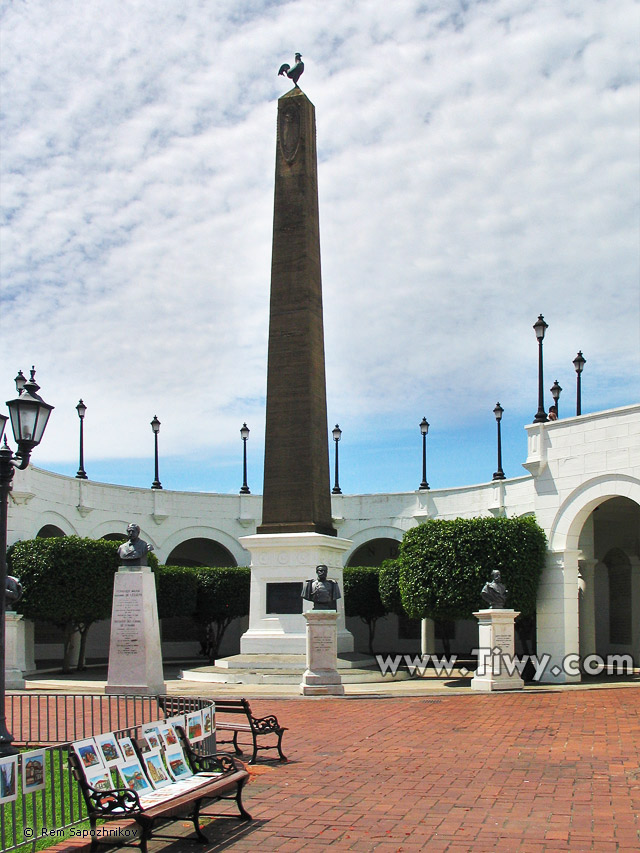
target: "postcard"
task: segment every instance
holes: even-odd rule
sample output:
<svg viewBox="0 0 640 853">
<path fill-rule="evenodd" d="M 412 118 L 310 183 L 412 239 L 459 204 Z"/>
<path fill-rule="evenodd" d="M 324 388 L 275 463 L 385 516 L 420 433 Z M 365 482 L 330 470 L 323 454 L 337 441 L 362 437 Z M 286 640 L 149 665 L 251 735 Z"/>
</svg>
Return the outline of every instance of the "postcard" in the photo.
<svg viewBox="0 0 640 853">
<path fill-rule="evenodd" d="M 187 736 L 192 743 L 202 740 L 204 736 L 203 728 L 202 711 L 196 711 L 186 715 L 186 732 Z"/>
<path fill-rule="evenodd" d="M 137 755 L 134 747 L 130 737 L 125 737 L 118 738 L 118 744 L 123 755 L 123 759 L 125 762 L 136 757 Z"/>
<path fill-rule="evenodd" d="M 191 777 L 193 774 L 186 760 L 183 752 L 180 746 L 166 750 L 165 757 L 168 767 L 173 778 L 177 780 Z"/>
<path fill-rule="evenodd" d="M 18 756 L 15 755 L 2 758 L 0 758 L 0 803 L 13 801 L 17 799 L 18 785 L 17 786 L 18 766 Z"/>
<path fill-rule="evenodd" d="M 116 738 L 114 733 L 95 735 L 95 740 L 104 762 L 107 767 L 122 761 L 124 757 L 121 752 Z"/>
<path fill-rule="evenodd" d="M 165 766 L 162 757 L 162 753 L 160 749 L 155 749 L 144 755 L 144 762 L 147 774 L 154 788 L 160 788 L 172 783 L 172 779 Z"/>
<path fill-rule="evenodd" d="M 111 791 L 114 787 L 110 771 L 107 768 L 102 770 L 90 771 L 85 774 L 88 784 L 95 789 L 103 791 Z"/>
<path fill-rule="evenodd" d="M 82 763 L 85 770 L 98 767 L 102 768 L 105 766 L 94 738 L 88 738 L 83 740 L 74 742 L 72 747 Z"/>
<path fill-rule="evenodd" d="M 25 794 L 46 788 L 46 779 L 45 750 L 36 750 L 28 752 L 21 753 L 22 769 L 22 787 Z"/>
<path fill-rule="evenodd" d="M 117 765 L 117 769 L 122 779 L 125 786 L 141 794 L 150 793 L 153 789 L 138 759 L 133 759 Z"/>
</svg>

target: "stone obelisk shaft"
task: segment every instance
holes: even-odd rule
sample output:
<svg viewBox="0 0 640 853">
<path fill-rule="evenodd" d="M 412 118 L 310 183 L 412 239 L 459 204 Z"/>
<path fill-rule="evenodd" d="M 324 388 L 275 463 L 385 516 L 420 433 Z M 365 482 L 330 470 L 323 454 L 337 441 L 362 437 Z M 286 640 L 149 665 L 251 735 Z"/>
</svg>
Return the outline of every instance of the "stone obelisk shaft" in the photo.
<svg viewBox="0 0 640 853">
<path fill-rule="evenodd" d="M 279 98 L 274 209 L 266 417 L 265 456 L 262 525 L 258 527 L 258 534 L 313 532 L 336 535 L 332 522 L 328 447 L 318 201 L 315 114 L 314 106 L 298 87 Z"/>
</svg>

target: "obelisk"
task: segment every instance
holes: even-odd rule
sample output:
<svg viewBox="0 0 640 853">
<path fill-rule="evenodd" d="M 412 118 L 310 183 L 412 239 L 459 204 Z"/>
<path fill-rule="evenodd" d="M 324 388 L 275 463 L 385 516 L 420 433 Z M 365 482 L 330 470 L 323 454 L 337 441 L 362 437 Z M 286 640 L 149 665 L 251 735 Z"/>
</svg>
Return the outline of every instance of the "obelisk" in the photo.
<svg viewBox="0 0 640 853">
<path fill-rule="evenodd" d="M 331 514 L 319 224 L 315 108 L 298 86 L 279 99 L 278 107 L 272 257 L 262 524 L 258 528 L 258 533 L 282 533 L 313 532 L 336 536 Z"/>
<path fill-rule="evenodd" d="M 249 628 L 240 640 L 242 655 L 304 655 L 306 648 L 306 623 L 303 615 L 302 582 L 313 575 L 316 565 L 325 564 L 342 586 L 342 560 L 351 543 L 338 537 L 332 523 L 326 397 L 319 225 L 315 108 L 306 95 L 297 86 L 278 100 L 266 417 L 264 479 L 262 522 L 254 536 L 243 537 L 241 543 L 250 551 L 252 571 Z M 353 651 L 353 637 L 346 629 L 343 606 L 338 610 L 338 652 Z"/>
</svg>

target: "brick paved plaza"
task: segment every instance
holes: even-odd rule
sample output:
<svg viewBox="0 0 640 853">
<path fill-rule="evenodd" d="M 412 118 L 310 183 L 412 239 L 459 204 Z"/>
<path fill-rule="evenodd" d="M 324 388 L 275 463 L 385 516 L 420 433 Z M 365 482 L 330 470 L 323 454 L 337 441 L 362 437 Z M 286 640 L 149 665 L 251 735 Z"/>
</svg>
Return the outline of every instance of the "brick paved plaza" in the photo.
<svg viewBox="0 0 640 853">
<path fill-rule="evenodd" d="M 335 850 L 372 851 L 528 851 L 640 851 L 640 690 L 630 688 L 478 695 L 361 699 L 254 699 L 251 706 L 259 713 L 274 712 L 289 729 L 284 740 L 288 765 L 263 760 L 254 769 L 244 800 L 255 821 L 243 825 L 235 819 L 216 820 L 207 830 L 211 844 L 198 850 L 277 851 L 320 851 L 330 846 Z M 150 849 L 170 853 L 194 850 L 193 844 L 155 842 Z"/>
</svg>

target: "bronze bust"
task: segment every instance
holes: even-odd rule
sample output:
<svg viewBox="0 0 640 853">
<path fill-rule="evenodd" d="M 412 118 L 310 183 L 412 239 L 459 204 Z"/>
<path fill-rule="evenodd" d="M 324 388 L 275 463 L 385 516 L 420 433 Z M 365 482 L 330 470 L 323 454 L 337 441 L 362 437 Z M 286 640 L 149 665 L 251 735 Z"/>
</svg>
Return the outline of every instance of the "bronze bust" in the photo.
<svg viewBox="0 0 640 853">
<path fill-rule="evenodd" d="M 340 590 L 338 584 L 335 580 L 327 579 L 328 569 L 326 565 L 318 565 L 316 568 L 317 579 L 310 579 L 303 582 L 302 595 L 303 599 L 313 602 L 313 610 L 337 610 L 336 602 L 341 596 Z"/>
<path fill-rule="evenodd" d="M 128 541 L 121 544 L 118 549 L 118 554 L 122 565 L 129 566 L 147 566 L 147 554 L 153 550 L 153 546 L 139 538 L 140 528 L 137 524 L 132 523 L 127 526 Z"/>
<path fill-rule="evenodd" d="M 493 570 L 491 576 L 491 581 L 486 582 L 481 592 L 483 599 L 489 604 L 491 609 L 504 609 L 508 591 L 501 582 L 501 573 L 497 570 Z"/>
</svg>

